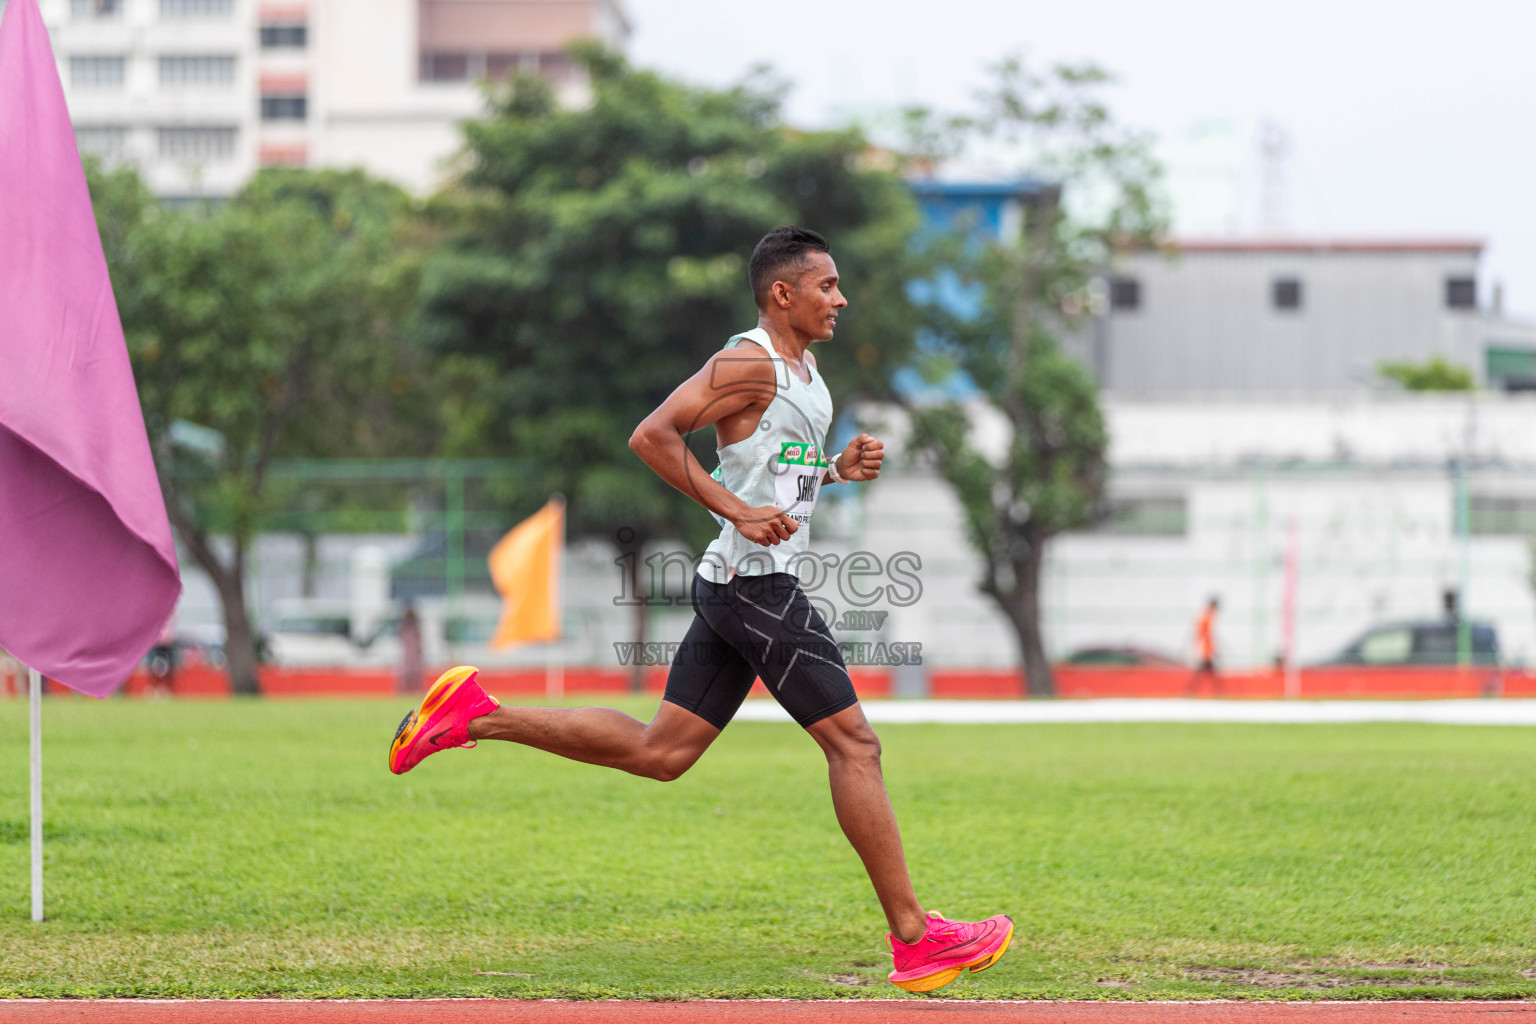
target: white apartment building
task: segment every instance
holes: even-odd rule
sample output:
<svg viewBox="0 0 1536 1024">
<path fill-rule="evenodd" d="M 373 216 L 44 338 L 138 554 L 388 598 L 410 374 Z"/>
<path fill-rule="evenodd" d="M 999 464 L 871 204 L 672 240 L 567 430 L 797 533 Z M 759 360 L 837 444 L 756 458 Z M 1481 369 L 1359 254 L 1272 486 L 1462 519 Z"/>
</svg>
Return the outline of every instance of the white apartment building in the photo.
<svg viewBox="0 0 1536 1024">
<path fill-rule="evenodd" d="M 515 67 L 546 75 L 568 101 L 579 101 L 586 87 L 563 51 L 573 41 L 590 37 L 621 49 L 630 29 L 616 0 L 41 0 L 81 149 L 111 161 L 132 161 L 155 193 L 170 198 L 229 195 L 261 165 L 360 167 L 422 195 L 445 183 L 461 143 L 457 124 L 484 112 L 483 81 L 505 78 Z"/>
</svg>

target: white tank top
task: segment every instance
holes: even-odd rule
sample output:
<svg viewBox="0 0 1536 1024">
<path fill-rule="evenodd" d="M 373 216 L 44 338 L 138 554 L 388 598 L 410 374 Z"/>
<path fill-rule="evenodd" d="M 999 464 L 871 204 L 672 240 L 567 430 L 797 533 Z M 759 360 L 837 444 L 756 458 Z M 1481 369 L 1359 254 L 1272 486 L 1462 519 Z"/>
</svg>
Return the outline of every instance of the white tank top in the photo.
<svg viewBox="0 0 1536 1024">
<path fill-rule="evenodd" d="M 751 508 L 774 505 L 796 520 L 800 528 L 788 539 L 776 545 L 761 545 L 745 539 L 732 523 L 715 516 L 722 526 L 720 535 L 707 547 L 697 573 L 716 584 L 725 584 L 733 574 L 753 576 L 784 572 L 797 573 L 797 557 L 808 551 L 809 525 L 828 460 L 822 449 L 834 414 L 830 395 L 819 373 L 807 362 L 811 382 L 800 381 L 774 346 L 767 331 L 758 327 L 730 338 L 723 347 L 731 348 L 744 339 L 759 343 L 773 360 L 775 375 L 775 394 L 752 435 L 718 450 L 719 466 L 712 475 Z"/>
</svg>

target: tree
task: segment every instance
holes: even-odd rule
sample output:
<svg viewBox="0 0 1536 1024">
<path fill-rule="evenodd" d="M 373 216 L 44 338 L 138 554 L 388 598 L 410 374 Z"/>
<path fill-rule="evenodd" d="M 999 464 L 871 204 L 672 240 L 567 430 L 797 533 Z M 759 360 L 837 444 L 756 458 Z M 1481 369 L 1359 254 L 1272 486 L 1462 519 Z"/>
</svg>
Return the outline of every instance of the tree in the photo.
<svg viewBox="0 0 1536 1024">
<path fill-rule="evenodd" d="M 159 206 L 130 169 L 105 173 L 93 165 L 89 174 L 101 232 L 170 519 L 188 553 L 208 575 L 222 602 L 229 679 L 234 693 L 258 693 L 256 640 L 245 595 L 247 550 L 269 494 L 268 468 L 278 455 L 364 454 L 375 445 L 390 448 L 410 432 L 409 364 L 396 330 L 415 295 L 415 268 L 402 239 L 409 201 L 397 189 L 355 173 L 264 170 L 228 203 L 176 211 Z M 190 433 L 206 440 L 196 451 L 176 444 Z"/>
<path fill-rule="evenodd" d="M 1120 246 L 1152 243 L 1165 224 L 1155 190 L 1158 173 L 1144 139 L 1116 125 L 1097 93 L 1108 77 L 1093 67 L 1059 67 L 1037 76 L 1015 58 L 1001 64 L 980 115 L 943 119 L 924 109 L 907 112 L 907 127 L 920 155 L 935 161 L 979 142 L 1018 148 L 1052 184 L 1041 187 L 1029 207 L 1018 243 L 943 239 L 945 272 L 986 297 L 975 315 L 934 306 L 927 311 L 935 339 L 923 359 L 965 372 L 983 400 L 1001 413 L 1011 430 L 1006 452 L 999 462 L 987 459 L 974 445 L 969 415 L 956 401 L 912 408 L 913 447 L 930 456 L 963 505 L 968 538 L 984 560 L 979 589 L 993 599 L 1015 630 L 1028 696 L 1053 696 L 1054 684 L 1040 623 L 1040 579 L 1044 552 L 1052 536 L 1087 523 L 1102 501 L 1108 436 L 1091 374 L 1062 348 L 1101 306 L 1100 279 Z"/>
<path fill-rule="evenodd" d="M 1451 363 L 1442 356 L 1437 355 L 1422 364 L 1409 361 L 1385 361 L 1379 364 L 1378 371 L 1382 377 L 1395 381 L 1407 391 L 1471 391 L 1474 387 L 1473 375 L 1465 368 Z"/>
<path fill-rule="evenodd" d="M 637 639 L 644 639 L 648 587 L 641 583 L 640 549 L 653 540 L 672 539 L 700 547 L 719 529 L 707 513 L 655 476 L 626 446 L 633 427 L 730 337 L 757 322 L 746 278 L 747 256 L 767 229 L 796 222 L 829 236 L 851 304 L 820 366 L 840 399 L 889 395 L 889 377 L 911 350 L 914 318 L 905 287 L 917 212 L 906 187 L 893 170 L 883 170 L 858 132 L 802 133 L 783 125 L 773 85 L 761 76 L 726 91 L 692 88 L 631 67 L 617 56 L 587 47 L 575 53 L 591 80 L 593 100 L 582 109 L 559 107 L 545 82 L 520 76 L 494 96 L 491 116 L 466 127 L 469 168 L 462 186 L 436 204 L 451 238 L 425 271 L 424 307 L 429 339 L 439 351 L 481 361 L 498 409 L 490 442 L 493 453 L 527 458 L 532 468 L 508 512 L 526 515 L 557 490 L 567 495 L 570 532 L 618 541 L 635 605 Z M 704 466 L 714 465 L 709 438 L 694 437 Z"/>
</svg>

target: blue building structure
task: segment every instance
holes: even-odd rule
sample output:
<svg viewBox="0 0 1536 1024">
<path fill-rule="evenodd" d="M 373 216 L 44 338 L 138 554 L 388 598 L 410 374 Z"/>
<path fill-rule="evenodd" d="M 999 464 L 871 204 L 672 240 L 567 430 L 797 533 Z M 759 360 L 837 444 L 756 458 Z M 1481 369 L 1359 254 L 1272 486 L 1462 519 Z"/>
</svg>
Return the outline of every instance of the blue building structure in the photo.
<svg viewBox="0 0 1536 1024">
<path fill-rule="evenodd" d="M 1048 181 L 1030 175 L 995 181 L 917 179 L 908 181 L 923 216 L 923 236 L 961 231 L 974 239 L 1008 243 L 1017 238 L 1022 228 L 1025 210 L 1034 203 L 1045 188 L 1052 187 Z M 908 294 L 919 303 L 936 303 L 958 317 L 969 317 L 979 312 L 984 296 L 976 288 L 967 288 L 952 274 L 941 273 L 936 279 L 911 282 Z M 894 381 L 895 388 L 910 401 L 918 402 L 963 399 L 974 393 L 976 387 L 965 373 L 958 371 L 940 384 L 925 380 L 917 370 L 909 368 L 898 372 Z M 919 351 L 934 349 L 939 339 L 920 335 L 917 340 Z"/>
<path fill-rule="evenodd" d="M 1049 183 L 1032 175 L 991 182 L 976 182 L 923 179 L 909 181 L 909 186 L 917 200 L 923 216 L 925 230 L 941 232 L 963 227 L 980 235 L 1003 241 L 1016 236 L 1020 228 L 1024 209 L 1034 201 Z"/>
</svg>

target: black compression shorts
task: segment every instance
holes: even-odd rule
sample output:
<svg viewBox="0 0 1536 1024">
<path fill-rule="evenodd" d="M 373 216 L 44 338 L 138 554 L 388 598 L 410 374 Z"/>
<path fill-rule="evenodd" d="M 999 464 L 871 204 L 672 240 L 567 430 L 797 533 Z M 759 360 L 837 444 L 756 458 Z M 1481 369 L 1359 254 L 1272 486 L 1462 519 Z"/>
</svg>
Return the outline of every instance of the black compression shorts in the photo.
<svg viewBox="0 0 1536 1024">
<path fill-rule="evenodd" d="M 696 615 L 672 663 L 663 699 L 690 711 L 721 729 L 729 723 L 759 676 L 769 691 L 803 728 L 854 705 L 858 699 L 843 660 L 828 627 L 791 574 L 779 573 L 757 576 L 735 576 L 723 586 L 695 575 L 692 596 Z"/>
</svg>

